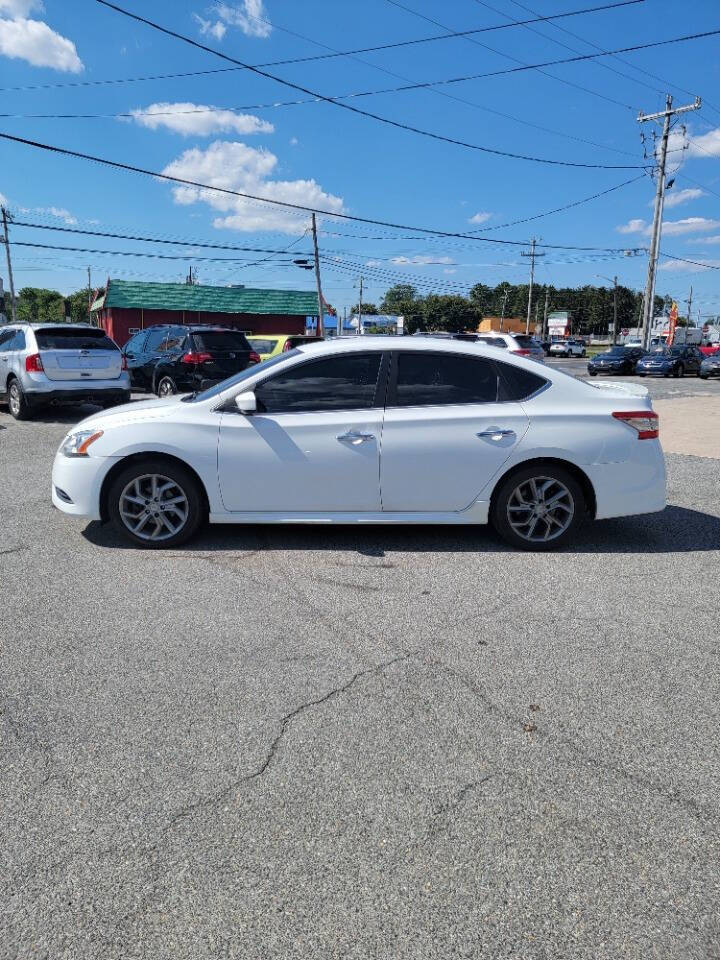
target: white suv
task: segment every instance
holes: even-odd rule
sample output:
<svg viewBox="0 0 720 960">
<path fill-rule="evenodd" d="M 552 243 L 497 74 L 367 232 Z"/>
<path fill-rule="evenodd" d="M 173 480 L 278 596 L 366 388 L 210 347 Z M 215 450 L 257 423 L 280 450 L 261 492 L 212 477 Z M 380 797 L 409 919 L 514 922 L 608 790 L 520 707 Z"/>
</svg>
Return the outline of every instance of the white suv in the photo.
<svg viewBox="0 0 720 960">
<path fill-rule="evenodd" d="M 550 345 L 550 353 L 553 356 L 570 357 L 579 357 L 584 358 L 586 355 L 586 345 L 584 341 L 576 339 L 568 339 L 554 342 Z"/>
<path fill-rule="evenodd" d="M 0 328 L 0 398 L 7 401 L 11 415 L 18 420 L 28 419 L 37 408 L 60 402 L 92 403 L 107 407 L 130 401 L 130 381 L 120 349 L 102 330 L 88 325 L 68 324 L 12 324 Z"/>
<path fill-rule="evenodd" d="M 533 336 L 522 334 L 508 334 L 496 332 L 485 334 L 479 334 L 477 339 L 489 345 L 506 349 L 511 353 L 526 357 L 543 363 L 545 354 L 540 341 Z"/>
</svg>

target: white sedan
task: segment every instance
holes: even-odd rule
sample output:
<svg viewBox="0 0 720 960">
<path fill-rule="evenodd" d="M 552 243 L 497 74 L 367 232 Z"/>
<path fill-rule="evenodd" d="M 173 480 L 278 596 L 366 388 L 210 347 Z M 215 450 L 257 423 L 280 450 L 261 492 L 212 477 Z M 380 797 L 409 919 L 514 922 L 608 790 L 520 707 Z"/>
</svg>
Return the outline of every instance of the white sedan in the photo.
<svg viewBox="0 0 720 960">
<path fill-rule="evenodd" d="M 245 371 L 201 393 L 132 403 L 90 417 L 71 430 L 58 449 L 52 472 L 52 503 L 64 513 L 106 521 L 140 547 L 173 547 L 188 539 L 207 518 L 212 523 L 490 524 L 513 546 L 540 551 L 566 544 L 583 521 L 659 511 L 665 507 L 665 465 L 658 437 L 658 421 L 644 387 L 610 383 L 596 386 L 493 347 L 459 341 L 412 338 L 362 337 L 305 345 Z"/>
</svg>

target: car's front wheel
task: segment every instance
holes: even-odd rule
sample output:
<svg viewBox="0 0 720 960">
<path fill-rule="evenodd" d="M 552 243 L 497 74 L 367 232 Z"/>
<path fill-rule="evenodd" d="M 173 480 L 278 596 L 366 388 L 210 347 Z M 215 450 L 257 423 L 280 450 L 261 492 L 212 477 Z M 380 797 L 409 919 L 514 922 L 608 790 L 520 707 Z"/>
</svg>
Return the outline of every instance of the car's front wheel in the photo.
<svg viewBox="0 0 720 960">
<path fill-rule="evenodd" d="M 560 548 L 570 540 L 584 519 L 586 512 L 585 500 L 581 487 L 569 472 L 553 464 L 539 463 L 531 467 L 517 470 L 507 477 L 493 497 L 490 519 L 495 530 L 510 544 L 525 550 L 544 551 Z"/>
<path fill-rule="evenodd" d="M 30 419 L 31 413 L 30 407 L 23 391 L 21 385 L 17 379 L 12 379 L 8 385 L 7 390 L 9 412 L 15 420 L 20 421 Z"/>
<path fill-rule="evenodd" d="M 205 517 L 204 501 L 197 481 L 187 469 L 172 461 L 150 459 L 133 462 L 114 479 L 109 492 L 108 513 L 116 530 L 137 545 L 148 548 L 164 548 L 176 546 L 188 540 L 195 532 Z"/>
<path fill-rule="evenodd" d="M 684 367 L 681 363 L 675 368 L 674 375 L 676 378 L 683 377 L 685 372 Z"/>
</svg>

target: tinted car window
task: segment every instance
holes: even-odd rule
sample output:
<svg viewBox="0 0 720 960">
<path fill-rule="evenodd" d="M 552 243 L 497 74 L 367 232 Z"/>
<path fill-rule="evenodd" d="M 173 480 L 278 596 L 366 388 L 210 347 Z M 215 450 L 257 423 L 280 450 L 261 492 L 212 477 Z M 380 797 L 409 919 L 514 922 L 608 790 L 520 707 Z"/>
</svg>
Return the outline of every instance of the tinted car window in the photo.
<svg viewBox="0 0 720 960">
<path fill-rule="evenodd" d="M 505 340 L 500 337 L 481 337 L 478 339 L 489 345 L 505 348 L 507 347 Z"/>
<path fill-rule="evenodd" d="M 96 350 L 118 350 L 117 345 L 101 330 L 70 328 L 66 327 L 35 329 L 35 336 L 39 350 L 71 349 Z"/>
<path fill-rule="evenodd" d="M 497 375 L 494 363 L 484 358 L 476 358 L 444 354 L 422 352 L 415 353 L 399 352 L 395 402 L 397 406 L 445 405 L 496 402 L 498 392 Z"/>
<path fill-rule="evenodd" d="M 24 331 L 18 330 L 8 343 L 7 350 L 24 350 L 26 346 L 26 339 Z"/>
<path fill-rule="evenodd" d="M 547 384 L 547 380 L 543 377 L 534 373 L 506 363 L 498 363 L 497 366 L 500 376 L 498 391 L 498 400 L 503 401 L 518 400 L 524 400 L 530 397 Z"/>
<path fill-rule="evenodd" d="M 528 335 L 514 334 L 514 338 L 517 342 L 521 348 L 526 349 L 531 348 L 537 346 L 535 338 Z"/>
<path fill-rule="evenodd" d="M 194 345 L 194 349 L 213 352 L 250 351 L 251 348 L 245 336 L 238 331 L 229 330 L 225 331 L 210 331 L 192 332 L 191 338 Z"/>
<path fill-rule="evenodd" d="M 286 343 L 285 350 L 291 349 L 295 347 L 300 346 L 306 343 L 319 342 L 323 341 L 325 337 L 309 337 L 298 335 L 300 336 L 289 337 Z"/>
<path fill-rule="evenodd" d="M 9 345 L 15 334 L 15 329 L 11 330 L 0 330 L 0 352 L 4 352 L 10 349 Z"/>
<path fill-rule="evenodd" d="M 379 351 L 374 353 L 348 354 L 303 363 L 260 384 L 255 390 L 261 411 L 270 413 L 358 409 L 370 408 L 373 404 L 381 357 Z"/>
<path fill-rule="evenodd" d="M 167 327 L 149 331 L 147 340 L 144 349 L 145 352 L 154 352 L 162 350 L 162 346 L 168 335 Z"/>
<path fill-rule="evenodd" d="M 276 341 L 269 339 L 261 339 L 254 337 L 249 340 L 252 349 L 253 349 L 260 354 L 267 354 L 272 352 L 276 345 Z"/>
<path fill-rule="evenodd" d="M 125 345 L 124 350 L 130 353 L 142 353 L 143 343 L 147 336 L 147 332 L 142 331 L 131 338 Z"/>
</svg>

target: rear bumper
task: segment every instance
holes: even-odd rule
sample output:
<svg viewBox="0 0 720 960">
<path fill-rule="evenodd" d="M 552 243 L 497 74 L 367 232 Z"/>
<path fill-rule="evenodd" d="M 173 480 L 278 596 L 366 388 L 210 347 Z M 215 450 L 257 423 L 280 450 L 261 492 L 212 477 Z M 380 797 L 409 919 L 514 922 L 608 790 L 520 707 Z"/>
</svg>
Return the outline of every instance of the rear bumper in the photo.
<svg viewBox="0 0 720 960">
<path fill-rule="evenodd" d="M 659 440 L 639 440 L 633 442 L 632 456 L 627 461 L 595 464 L 585 467 L 594 489 L 596 498 L 596 520 L 662 511 L 666 505 L 666 474 L 664 457 Z"/>
<path fill-rule="evenodd" d="M 90 389 L 86 387 L 82 389 L 55 389 L 44 391 L 25 391 L 25 399 L 30 407 L 39 407 L 54 403 L 81 403 L 86 402 L 95 403 L 109 401 L 120 403 L 130 402 L 131 394 L 129 389 L 116 388 L 98 388 Z"/>
</svg>

